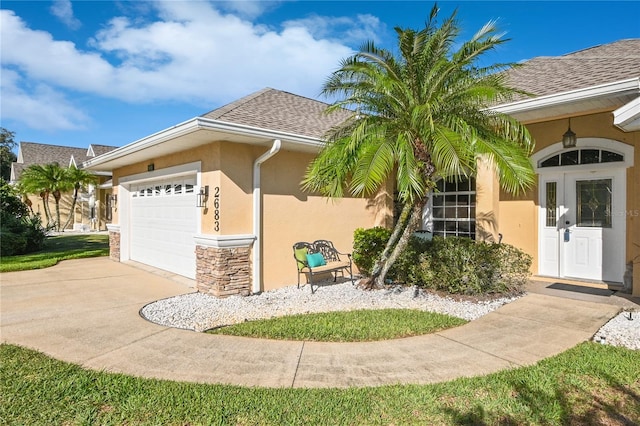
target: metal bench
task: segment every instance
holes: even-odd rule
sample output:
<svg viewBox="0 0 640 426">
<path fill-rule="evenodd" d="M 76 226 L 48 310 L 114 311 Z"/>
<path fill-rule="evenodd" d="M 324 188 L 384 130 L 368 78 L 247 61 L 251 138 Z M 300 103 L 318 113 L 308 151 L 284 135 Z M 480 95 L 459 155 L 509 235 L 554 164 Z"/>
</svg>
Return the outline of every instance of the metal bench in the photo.
<svg viewBox="0 0 640 426">
<path fill-rule="evenodd" d="M 314 283 L 313 279 L 315 275 L 325 274 L 329 273 L 333 274 L 333 281 L 336 282 L 339 272 L 344 279 L 346 271 L 348 272 L 350 281 L 354 283 L 352 268 L 352 257 L 350 253 L 339 253 L 331 241 L 325 240 L 317 240 L 312 243 L 306 242 L 298 242 L 293 245 L 294 258 L 296 262 L 298 273 L 298 288 L 300 288 L 300 275 L 305 274 L 310 285 L 312 293 L 316 292 L 313 287 Z M 314 264 L 310 265 L 307 255 L 319 254 L 321 254 L 325 264 Z M 340 257 L 346 257 L 346 260 Z"/>
</svg>

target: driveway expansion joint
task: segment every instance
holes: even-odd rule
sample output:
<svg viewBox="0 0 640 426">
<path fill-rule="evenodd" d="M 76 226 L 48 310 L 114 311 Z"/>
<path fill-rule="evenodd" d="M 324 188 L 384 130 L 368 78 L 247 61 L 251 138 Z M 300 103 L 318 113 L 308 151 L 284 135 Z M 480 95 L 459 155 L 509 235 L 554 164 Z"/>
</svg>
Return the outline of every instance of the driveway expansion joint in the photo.
<svg viewBox="0 0 640 426">
<path fill-rule="evenodd" d="M 298 374 L 298 372 L 300 365 L 306 342 L 307 341 L 302 341 L 302 344 L 299 352 L 295 370 L 293 376 L 292 382 L 291 384 L 291 388 L 295 388 L 295 384 Z"/>
<path fill-rule="evenodd" d="M 518 367 L 524 366 L 524 364 L 521 364 L 509 359 L 499 356 L 494 353 L 483 350 L 468 344 L 464 343 L 441 334 L 441 332 L 433 333 L 449 341 L 466 347 L 473 350 L 506 362 L 511 365 Z"/>
<path fill-rule="evenodd" d="M 121 350 L 135 344 L 154 336 L 164 333 L 169 332 L 172 328 L 164 328 L 157 331 L 148 334 L 144 336 L 130 341 L 118 347 L 103 352 L 99 355 L 91 357 L 81 362 L 85 365 L 93 361 L 113 353 Z"/>
</svg>

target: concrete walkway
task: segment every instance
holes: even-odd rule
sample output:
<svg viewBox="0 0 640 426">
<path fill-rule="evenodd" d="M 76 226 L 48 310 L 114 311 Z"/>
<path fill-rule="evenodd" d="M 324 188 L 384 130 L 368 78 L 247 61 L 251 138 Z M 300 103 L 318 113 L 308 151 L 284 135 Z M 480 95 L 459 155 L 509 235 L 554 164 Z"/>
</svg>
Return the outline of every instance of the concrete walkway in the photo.
<svg viewBox="0 0 640 426">
<path fill-rule="evenodd" d="M 398 383 L 424 384 L 486 374 L 533 363 L 566 350 L 588 339 L 621 308 L 614 305 L 582 300 L 574 300 L 541 294 L 530 294 L 480 319 L 460 327 L 425 336 L 368 343 L 323 343 L 267 340 L 211 335 L 163 327 L 148 322 L 139 316 L 139 309 L 148 302 L 194 291 L 167 274 L 153 272 L 104 258 L 65 261 L 54 267 L 41 270 L 0 274 L 1 341 L 36 349 L 54 357 L 90 368 L 146 377 L 185 381 L 271 387 L 328 387 L 373 386 Z"/>
</svg>

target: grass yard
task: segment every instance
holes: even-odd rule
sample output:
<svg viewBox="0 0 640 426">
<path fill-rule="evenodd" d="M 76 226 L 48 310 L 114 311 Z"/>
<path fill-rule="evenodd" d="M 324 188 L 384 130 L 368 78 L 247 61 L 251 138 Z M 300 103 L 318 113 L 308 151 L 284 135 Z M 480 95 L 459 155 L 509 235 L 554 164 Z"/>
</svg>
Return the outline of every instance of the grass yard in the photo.
<svg viewBox="0 0 640 426">
<path fill-rule="evenodd" d="M 496 373 L 488 376 L 431 385 L 401 385 L 372 388 L 328 389 L 277 389 L 183 383 L 145 379 L 84 369 L 78 366 L 54 360 L 37 352 L 7 344 L 0 346 L 0 423 L 11 424 L 187 425 L 229 425 L 412 424 L 517 424 L 636 425 L 640 417 L 640 352 L 592 343 L 583 343 L 573 349 L 532 366 Z"/>
<path fill-rule="evenodd" d="M 251 321 L 208 331 L 208 333 L 272 339 L 317 341 L 348 342 L 369 341 L 398 338 L 426 334 L 461 325 L 468 321 L 448 315 L 409 309 L 380 309 L 378 310 L 362 310 L 293 315 L 258 321 Z"/>
<path fill-rule="evenodd" d="M 43 250 L 37 252 L 24 255 L 12 256 L 5 256 L 1 258 L 0 267 L 0 272 L 6 272 L 46 268 L 56 265 L 59 261 L 71 259 L 76 259 L 109 255 L 109 248 L 108 235 L 100 234 L 90 234 L 72 234 L 47 237 L 45 241 Z"/>
</svg>

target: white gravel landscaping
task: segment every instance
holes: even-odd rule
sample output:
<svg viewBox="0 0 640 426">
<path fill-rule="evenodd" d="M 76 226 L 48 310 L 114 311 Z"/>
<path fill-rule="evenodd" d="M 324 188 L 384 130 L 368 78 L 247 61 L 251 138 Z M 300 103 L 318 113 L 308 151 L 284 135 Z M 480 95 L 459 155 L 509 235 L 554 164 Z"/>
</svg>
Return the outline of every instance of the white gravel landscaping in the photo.
<svg viewBox="0 0 640 426">
<path fill-rule="evenodd" d="M 640 350 L 640 312 L 636 311 L 623 311 L 602 327 L 595 335 L 593 341 L 616 346 L 621 346 L 636 350 Z"/>
<path fill-rule="evenodd" d="M 254 320 L 297 314 L 347 310 L 393 308 L 417 309 L 447 314 L 468 320 L 474 320 L 518 298 L 516 297 L 499 299 L 488 301 L 461 301 L 448 297 L 443 297 L 412 287 L 396 286 L 380 290 L 364 291 L 348 282 L 339 284 L 322 286 L 312 295 L 307 285 L 299 290 L 295 285 L 249 297 L 233 296 L 223 299 L 200 293 L 192 293 L 161 300 L 148 304 L 140 310 L 142 316 L 150 321 L 161 325 L 192 330 L 200 332 L 216 327 Z M 640 350 L 640 312 L 632 312 L 630 321 L 628 310 L 615 317 L 599 330 L 593 340 L 601 343 L 627 347 L 632 349 Z"/>
<path fill-rule="evenodd" d="M 389 308 L 398 308 L 417 309 L 447 314 L 468 320 L 474 320 L 518 298 L 505 298 L 484 302 L 457 301 L 425 292 L 415 287 L 394 286 L 388 289 L 364 291 L 348 282 L 322 286 L 312 295 L 307 285 L 299 290 L 295 285 L 248 297 L 234 296 L 222 299 L 199 293 L 193 293 L 162 300 L 150 304 L 141 309 L 141 314 L 150 321 L 162 325 L 199 331 L 246 321 L 290 315 L 332 311 Z"/>
</svg>

